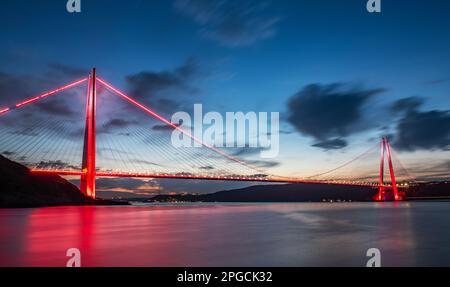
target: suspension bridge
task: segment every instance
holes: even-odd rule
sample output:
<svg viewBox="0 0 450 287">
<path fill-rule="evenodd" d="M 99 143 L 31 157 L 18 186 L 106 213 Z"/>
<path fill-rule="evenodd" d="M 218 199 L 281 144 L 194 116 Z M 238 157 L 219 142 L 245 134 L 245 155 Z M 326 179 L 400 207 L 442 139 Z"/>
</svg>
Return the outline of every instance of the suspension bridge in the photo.
<svg viewBox="0 0 450 287">
<path fill-rule="evenodd" d="M 119 177 L 132 178 L 200 180 L 281 183 L 299 183 L 365 186 L 379 190 L 374 200 L 403 200 L 404 196 L 399 188 L 407 186 L 415 181 L 399 160 L 386 137 L 362 154 L 331 170 L 300 178 L 268 174 L 260 167 L 211 145 L 169 120 L 159 113 L 96 75 L 94 68 L 89 76 L 8 107 L 0 108 L 0 133 L 0 152 L 12 159 L 25 165 L 35 174 L 54 174 L 80 178 L 80 190 L 89 197 L 96 198 L 96 179 L 104 177 L 109 178 Z M 201 145 L 201 149 L 195 148 L 174 148 L 170 143 L 170 133 L 174 129 Z M 61 94 L 71 103 L 67 106 L 52 96 Z M 154 125 L 141 125 L 144 120 L 155 121 Z M 122 100 L 119 104 L 113 100 L 113 96 Z M 87 88 L 87 95 L 80 90 Z M 401 171 L 402 175 L 398 177 L 397 171 Z M 19 115 L 19 110 L 23 110 L 24 114 Z M 76 110 L 85 112 L 75 114 Z"/>
</svg>

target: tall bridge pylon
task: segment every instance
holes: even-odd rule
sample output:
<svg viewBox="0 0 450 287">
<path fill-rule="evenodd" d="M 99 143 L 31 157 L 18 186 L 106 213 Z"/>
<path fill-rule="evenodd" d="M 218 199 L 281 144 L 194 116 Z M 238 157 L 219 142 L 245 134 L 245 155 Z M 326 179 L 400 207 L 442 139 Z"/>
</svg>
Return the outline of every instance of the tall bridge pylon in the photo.
<svg viewBox="0 0 450 287">
<path fill-rule="evenodd" d="M 82 165 L 82 172 L 80 186 L 80 190 L 89 197 L 96 198 L 96 190 L 95 186 L 96 178 L 96 105 L 97 101 L 96 82 L 96 69 L 93 68 L 89 77 L 86 105 L 86 121 L 84 139 L 84 143 Z"/>
<path fill-rule="evenodd" d="M 394 167 L 392 161 L 392 153 L 390 144 L 388 138 L 383 137 L 381 143 L 380 171 L 379 178 L 379 191 L 375 199 L 379 201 L 392 200 L 397 201 L 402 200 L 399 194 L 396 180 L 395 175 Z M 385 155 L 387 155 L 389 169 L 391 181 L 391 185 L 389 186 L 384 183 L 384 173 L 385 159 Z M 389 188 L 393 191 L 391 196 L 386 192 Z"/>
</svg>

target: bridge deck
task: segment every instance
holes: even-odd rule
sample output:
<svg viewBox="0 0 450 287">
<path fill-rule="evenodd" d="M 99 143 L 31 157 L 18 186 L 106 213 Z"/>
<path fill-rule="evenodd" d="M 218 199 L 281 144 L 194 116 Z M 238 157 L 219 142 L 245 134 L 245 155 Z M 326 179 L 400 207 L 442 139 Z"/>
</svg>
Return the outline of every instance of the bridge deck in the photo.
<svg viewBox="0 0 450 287">
<path fill-rule="evenodd" d="M 340 181 L 341 182 L 307 180 L 283 178 L 267 177 L 242 177 L 234 176 L 236 177 L 224 176 L 216 176 L 181 174 L 164 174 L 142 173 L 106 172 L 97 172 L 95 177 L 113 177 L 136 178 L 177 179 L 194 180 L 217 181 L 227 181 L 250 182 L 284 183 L 295 183 L 318 184 L 340 185 L 357 186 L 361 186 L 378 187 L 378 184 L 372 183 L 359 183 Z M 80 176 L 84 174 L 82 171 L 69 171 L 45 170 L 33 169 L 31 173 L 38 174 L 52 174 L 64 176 Z"/>
</svg>

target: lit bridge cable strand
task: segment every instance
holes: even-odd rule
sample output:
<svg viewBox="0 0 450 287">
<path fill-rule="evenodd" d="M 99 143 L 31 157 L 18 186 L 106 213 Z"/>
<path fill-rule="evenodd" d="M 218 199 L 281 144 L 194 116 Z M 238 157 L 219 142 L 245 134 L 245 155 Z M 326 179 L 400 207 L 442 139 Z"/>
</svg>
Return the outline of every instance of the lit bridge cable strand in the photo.
<svg viewBox="0 0 450 287">
<path fill-rule="evenodd" d="M 330 170 L 321 173 L 306 177 L 306 179 L 312 179 L 316 178 L 333 173 L 334 172 L 348 166 L 353 163 L 361 159 L 372 152 L 378 147 L 378 144 L 376 144 L 376 145 L 369 148 L 369 149 L 358 156 L 339 166 Z"/>
<path fill-rule="evenodd" d="M 0 109 L 0 115 L 2 115 L 7 113 L 15 109 L 18 109 L 28 105 L 36 102 L 53 95 L 72 88 L 77 86 L 87 81 L 87 77 L 83 79 L 79 80 L 68 84 L 51 91 L 49 91 L 38 96 L 31 98 L 19 103 L 12 107 Z"/>
<path fill-rule="evenodd" d="M 110 172 L 98 172 L 96 176 L 108 176 L 143 177 L 166 178 L 197 179 L 213 180 L 246 181 L 260 181 L 269 182 L 292 183 L 326 183 L 335 184 L 340 181 L 330 182 L 319 180 L 315 180 L 311 178 L 294 178 L 282 176 L 267 175 L 265 171 L 262 171 L 256 167 L 252 166 L 247 163 L 228 154 L 204 142 L 188 132 L 184 130 L 158 113 L 139 102 L 102 79 L 97 77 L 97 81 L 109 90 L 142 110 L 153 117 L 190 138 L 205 147 L 233 161 L 264 175 L 264 177 L 256 177 L 226 176 L 207 176 L 184 174 L 160 174 L 138 173 Z M 364 154 L 363 154 L 358 157 L 333 170 L 337 170 L 361 158 Z M 363 185 L 368 185 L 367 183 L 347 182 L 344 184 L 360 186 Z M 329 173 L 331 171 L 321 174 L 322 175 Z M 367 153 L 373 149 L 370 149 Z"/>
<path fill-rule="evenodd" d="M 233 161 L 243 165 L 249 168 L 259 172 L 264 172 L 253 166 L 252 166 L 245 162 L 226 153 L 215 147 L 204 142 L 196 137 L 190 133 L 184 130 L 164 117 L 126 94 L 108 83 L 101 78 L 97 78 L 98 83 L 99 82 L 108 89 L 116 94 L 126 100 L 155 118 L 183 134 L 187 136 L 199 144 L 206 147 L 211 150 Z"/>
<path fill-rule="evenodd" d="M 392 155 L 394 159 L 400 166 L 403 172 L 405 172 L 407 179 L 412 183 L 418 182 L 417 181 L 417 176 L 414 175 L 407 169 L 406 168 L 400 159 L 397 155 L 397 152 L 391 147 L 391 149 Z"/>
</svg>

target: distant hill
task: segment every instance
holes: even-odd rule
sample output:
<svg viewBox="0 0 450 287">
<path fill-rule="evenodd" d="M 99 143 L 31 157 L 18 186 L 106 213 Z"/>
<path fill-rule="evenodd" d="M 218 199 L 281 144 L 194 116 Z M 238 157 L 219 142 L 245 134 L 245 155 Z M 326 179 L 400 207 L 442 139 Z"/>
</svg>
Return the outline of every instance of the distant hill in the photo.
<svg viewBox="0 0 450 287">
<path fill-rule="evenodd" d="M 149 201 L 162 202 L 186 201 L 188 202 L 316 202 L 333 200 L 334 201 L 372 201 L 379 190 L 376 188 L 360 186 L 340 185 L 318 184 L 288 184 L 284 185 L 264 185 L 252 186 L 240 189 L 223 191 L 211 194 L 197 195 L 188 194 L 182 195 L 158 195 Z M 402 191 L 406 193 L 407 198 L 414 199 L 442 199 L 446 198 L 450 199 L 450 182 L 439 182 L 437 183 L 425 183 L 419 184 Z"/>
<path fill-rule="evenodd" d="M 427 183 L 422 183 L 411 187 L 407 192 L 408 198 L 413 199 L 429 199 L 450 198 L 450 182 L 429 182 Z"/>
<path fill-rule="evenodd" d="M 323 184 L 288 184 L 284 185 L 262 185 L 252 186 L 245 188 L 233 190 L 221 191 L 216 193 L 201 195 L 158 195 L 151 200 L 164 202 L 171 201 L 191 201 L 214 202 L 306 202 L 310 201 L 315 202 L 326 200 L 365 201 L 371 200 L 377 193 L 378 190 L 370 187 L 358 186 L 327 185 Z"/>
<path fill-rule="evenodd" d="M 56 175 L 42 175 L 32 174 L 27 168 L 0 155 L 0 208 L 18 208 L 70 205 L 95 205 L 118 204 L 110 201 L 92 199 L 84 195 L 77 187 L 61 177 Z"/>
</svg>

